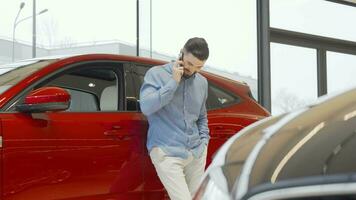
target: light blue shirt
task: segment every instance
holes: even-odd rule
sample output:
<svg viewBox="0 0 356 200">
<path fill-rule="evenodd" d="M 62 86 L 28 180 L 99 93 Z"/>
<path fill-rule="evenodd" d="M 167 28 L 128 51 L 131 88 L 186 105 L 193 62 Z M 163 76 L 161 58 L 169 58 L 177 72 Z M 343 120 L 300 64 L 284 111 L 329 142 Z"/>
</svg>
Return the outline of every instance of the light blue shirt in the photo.
<svg viewBox="0 0 356 200">
<path fill-rule="evenodd" d="M 153 147 L 159 147 L 169 156 L 187 158 L 190 151 L 195 158 L 201 157 L 210 137 L 209 136 L 207 113 L 205 104 L 207 97 L 208 83 L 205 77 L 197 73 L 188 79 L 182 78 L 178 84 L 172 77 L 172 72 L 173 62 L 162 66 L 156 66 L 152 68 L 146 73 L 140 93 L 140 104 L 141 110 L 147 117 L 149 124 L 147 143 L 149 153 Z"/>
</svg>

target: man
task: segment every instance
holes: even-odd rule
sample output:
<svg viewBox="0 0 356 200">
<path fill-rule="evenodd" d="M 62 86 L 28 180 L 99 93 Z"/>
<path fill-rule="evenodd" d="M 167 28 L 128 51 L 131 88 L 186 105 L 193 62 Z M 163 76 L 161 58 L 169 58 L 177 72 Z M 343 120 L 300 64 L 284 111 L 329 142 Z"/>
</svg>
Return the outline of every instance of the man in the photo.
<svg viewBox="0 0 356 200">
<path fill-rule="evenodd" d="M 185 200 L 191 199 L 193 194 L 198 187 L 205 168 L 209 133 L 206 107 L 205 105 L 207 97 L 208 84 L 206 79 L 198 73 L 205 63 L 209 55 L 208 43 L 202 38 L 191 38 L 186 43 L 181 51 L 180 59 L 162 66 L 157 66 L 152 68 L 146 73 L 140 93 L 140 104 L 142 112 L 146 115 L 149 123 L 147 146 L 153 164 L 160 179 L 172 200 L 180 199 Z"/>
</svg>

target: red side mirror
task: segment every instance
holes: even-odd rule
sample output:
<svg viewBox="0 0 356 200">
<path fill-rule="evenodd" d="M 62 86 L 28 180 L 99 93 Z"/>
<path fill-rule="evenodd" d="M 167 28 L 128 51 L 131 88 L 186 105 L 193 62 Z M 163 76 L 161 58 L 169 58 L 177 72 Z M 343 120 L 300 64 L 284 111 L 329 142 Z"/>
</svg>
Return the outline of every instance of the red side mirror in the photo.
<svg viewBox="0 0 356 200">
<path fill-rule="evenodd" d="M 35 90 L 29 93 L 25 98 L 24 103 L 16 106 L 16 109 L 21 112 L 36 112 L 55 111 L 59 111 L 68 109 L 70 104 L 70 94 L 64 89 L 57 87 L 44 87 Z"/>
</svg>

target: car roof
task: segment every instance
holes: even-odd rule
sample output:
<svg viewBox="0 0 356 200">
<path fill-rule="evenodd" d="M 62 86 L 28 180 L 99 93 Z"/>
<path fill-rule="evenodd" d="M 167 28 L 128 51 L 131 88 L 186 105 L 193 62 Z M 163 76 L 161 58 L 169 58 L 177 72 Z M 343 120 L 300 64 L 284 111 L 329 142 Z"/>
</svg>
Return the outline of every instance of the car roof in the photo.
<svg viewBox="0 0 356 200">
<path fill-rule="evenodd" d="M 32 58 L 21 60 L 14 62 L 31 62 L 47 60 L 54 60 L 73 59 L 77 57 L 87 58 L 87 59 L 91 57 L 95 58 L 106 57 L 110 56 L 112 58 L 116 57 L 117 59 L 121 59 L 131 61 L 135 61 L 143 63 L 161 65 L 167 63 L 167 61 L 160 60 L 151 58 L 128 55 L 113 54 L 97 53 L 98 54 L 92 53 L 94 54 L 71 54 L 55 55 L 47 56 Z M 233 80 L 224 76 L 222 76 L 218 74 L 207 71 L 206 72 L 203 68 L 202 73 L 208 75 L 208 76 L 217 78 L 240 85 L 242 87 L 249 87 L 246 82 L 241 81 Z"/>
<path fill-rule="evenodd" d="M 91 58 L 93 59 L 97 59 L 104 58 L 102 59 L 109 58 L 114 58 L 118 60 L 122 60 L 137 61 L 144 62 L 142 63 L 149 62 L 159 63 L 162 64 L 167 62 L 165 61 L 150 58 L 142 57 L 127 55 L 114 54 L 102 53 L 94 53 L 90 54 L 71 54 L 55 55 L 47 56 L 32 58 L 16 61 L 16 62 L 33 61 L 51 60 L 54 59 L 58 60 L 71 59 L 73 59 L 78 58 L 90 60 Z"/>
<path fill-rule="evenodd" d="M 236 196 L 241 197 L 253 188 L 268 184 L 275 184 L 281 181 L 292 180 L 300 178 L 319 176 L 332 176 L 336 174 L 352 173 L 356 172 L 356 157 L 354 153 L 356 149 L 356 88 L 352 88 L 337 95 L 325 98 L 317 103 L 294 112 L 290 113 L 273 125 L 264 130 L 264 135 L 251 152 L 241 173 L 241 177 L 236 185 Z"/>
<path fill-rule="evenodd" d="M 29 60 L 43 60 L 58 59 L 62 59 L 66 58 L 81 55 L 79 54 L 74 54 L 70 55 L 69 54 L 65 55 L 56 55 L 46 56 L 34 58 L 26 59 Z"/>
</svg>

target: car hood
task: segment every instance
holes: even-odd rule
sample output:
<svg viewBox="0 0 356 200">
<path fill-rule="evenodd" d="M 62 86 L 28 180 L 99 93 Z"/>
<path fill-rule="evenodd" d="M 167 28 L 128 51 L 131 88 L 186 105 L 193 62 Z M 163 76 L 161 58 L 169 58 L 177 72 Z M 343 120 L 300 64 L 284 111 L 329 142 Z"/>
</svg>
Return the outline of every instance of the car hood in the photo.
<svg viewBox="0 0 356 200">
<path fill-rule="evenodd" d="M 219 150 L 216 154 L 212 162 L 209 166 L 204 176 L 204 179 L 209 179 L 209 181 L 213 181 L 219 187 L 221 187 L 221 191 L 225 191 L 230 193 L 236 180 L 239 176 L 245 160 L 248 156 L 252 148 L 263 135 L 262 131 L 267 127 L 277 122 L 286 115 L 284 113 L 283 115 L 275 116 L 268 117 L 254 123 L 246 127 L 229 139 Z"/>
</svg>

